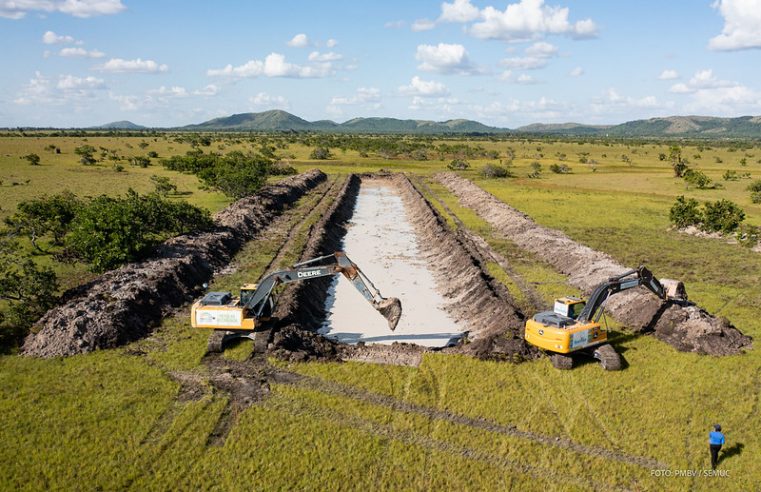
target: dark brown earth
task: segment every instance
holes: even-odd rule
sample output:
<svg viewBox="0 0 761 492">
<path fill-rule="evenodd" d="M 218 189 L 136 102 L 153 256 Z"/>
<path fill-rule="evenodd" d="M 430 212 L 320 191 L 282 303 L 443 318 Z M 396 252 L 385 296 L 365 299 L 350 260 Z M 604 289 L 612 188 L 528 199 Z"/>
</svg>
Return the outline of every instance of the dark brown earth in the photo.
<svg viewBox="0 0 761 492">
<path fill-rule="evenodd" d="M 106 273 L 89 283 L 69 291 L 64 295 L 62 304 L 46 313 L 37 323 L 33 333 L 27 337 L 23 346 L 23 354 L 42 357 L 65 356 L 121 345 L 145 336 L 160 320 L 174 309 L 193 299 L 201 290 L 201 284 L 209 280 L 214 272 L 229 263 L 233 255 L 249 240 L 307 192 L 326 179 L 326 175 L 318 170 L 312 170 L 265 187 L 256 195 L 237 201 L 215 216 L 216 227 L 208 232 L 177 237 L 164 242 L 149 260 L 130 264 Z"/>
<path fill-rule="evenodd" d="M 472 209 L 493 226 L 496 231 L 519 246 L 535 255 L 569 277 L 568 282 L 588 294 L 599 283 L 630 269 L 619 264 L 608 255 L 577 243 L 561 232 L 540 226 L 523 213 L 507 205 L 469 181 L 453 173 L 441 173 L 435 178 L 457 196 L 461 204 Z M 744 335 L 725 319 L 714 317 L 698 306 L 690 305 L 665 304 L 642 287 L 610 297 L 605 309 L 622 323 L 637 332 L 654 331 L 656 337 L 670 344 L 678 350 L 713 355 L 727 355 L 736 354 L 751 346 L 751 338 Z"/>
</svg>

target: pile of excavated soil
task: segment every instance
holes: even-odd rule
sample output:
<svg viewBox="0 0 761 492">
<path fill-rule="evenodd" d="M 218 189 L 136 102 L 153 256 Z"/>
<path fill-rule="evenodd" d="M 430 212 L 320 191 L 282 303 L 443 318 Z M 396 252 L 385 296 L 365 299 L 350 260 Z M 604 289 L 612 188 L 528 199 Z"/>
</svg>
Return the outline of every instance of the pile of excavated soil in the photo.
<svg viewBox="0 0 761 492">
<path fill-rule="evenodd" d="M 499 233 L 568 276 L 570 284 L 588 293 L 596 286 L 612 276 L 619 275 L 630 269 L 619 264 L 608 255 L 577 243 L 561 232 L 540 226 L 534 222 L 525 214 L 509 206 L 471 182 L 453 173 L 441 173 L 435 177 L 458 197 L 461 204 L 472 209 L 491 224 Z M 636 331 L 654 331 L 656 336 L 679 350 L 714 355 L 728 355 L 738 353 L 751 346 L 751 339 L 732 326 L 727 320 L 715 317 L 694 305 L 665 304 L 642 287 L 610 297 L 605 309 L 622 323 Z"/>
<path fill-rule="evenodd" d="M 35 333 L 28 336 L 23 347 L 23 354 L 43 357 L 64 356 L 117 346 L 141 338 L 163 317 L 201 292 L 201 285 L 212 277 L 213 273 L 228 263 L 236 252 L 289 206 L 327 178 L 320 170 L 312 170 L 263 188 L 259 193 L 236 202 L 214 216 L 216 228 L 208 232 L 179 236 L 163 243 L 149 260 L 130 264 L 106 273 L 89 283 L 67 292 L 61 305 L 50 310 L 36 324 Z"/>
</svg>

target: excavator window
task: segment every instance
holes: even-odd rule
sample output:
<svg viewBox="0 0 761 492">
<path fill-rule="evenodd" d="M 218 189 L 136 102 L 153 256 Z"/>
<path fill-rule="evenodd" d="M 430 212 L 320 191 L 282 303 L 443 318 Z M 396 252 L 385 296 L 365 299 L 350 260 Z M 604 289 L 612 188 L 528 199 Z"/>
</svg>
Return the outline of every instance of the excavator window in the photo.
<svg viewBox="0 0 761 492">
<path fill-rule="evenodd" d="M 586 303 L 584 301 L 580 301 L 569 305 L 568 308 L 568 317 L 573 319 L 577 319 L 579 315 L 580 315 L 584 308 Z"/>
</svg>

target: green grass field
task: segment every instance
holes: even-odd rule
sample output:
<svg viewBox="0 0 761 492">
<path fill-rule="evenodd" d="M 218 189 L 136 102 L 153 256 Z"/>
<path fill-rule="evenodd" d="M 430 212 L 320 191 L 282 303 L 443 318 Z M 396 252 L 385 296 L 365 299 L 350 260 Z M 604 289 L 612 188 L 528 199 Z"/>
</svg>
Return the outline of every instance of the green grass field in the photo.
<svg viewBox="0 0 761 492">
<path fill-rule="evenodd" d="M 209 394 L 197 401 L 177 401 L 179 386 L 169 375 L 175 371 L 195 372 L 203 379 L 206 333 L 192 331 L 185 312 L 166 320 L 153 336 L 127 347 L 64 359 L 38 360 L 12 355 L 0 356 L 0 459 L 4 463 L 0 489 L 113 489 L 327 490 L 343 489 L 556 490 L 755 490 L 761 476 L 761 357 L 756 349 L 739 356 L 716 358 L 680 353 L 650 336 L 629 337 L 615 324 L 615 342 L 629 364 L 621 373 L 607 373 L 591 362 L 566 373 L 554 370 L 547 359 L 516 365 L 438 354 L 426 355 L 419 368 L 350 363 L 272 364 L 309 378 L 312 384 L 272 384 L 270 397 L 241 413 L 223 447 L 205 445 L 225 405 L 224 395 Z M 461 173 L 505 202 L 531 215 L 538 223 L 562 230 L 574 239 L 609 254 L 627 265 L 647 264 L 658 276 L 683 279 L 692 300 L 725 317 L 757 341 L 760 337 L 761 255 L 723 241 L 690 237 L 668 230 L 668 209 L 680 193 L 703 200 L 731 199 L 744 207 L 749 224 L 761 224 L 761 205 L 751 204 L 746 181 L 722 182 L 721 175 L 729 169 L 761 179 L 761 149 L 731 151 L 726 146 L 682 151 L 696 167 L 725 186 L 717 190 L 687 190 L 657 154 L 668 151 L 668 144 L 639 146 L 515 141 L 476 143 L 503 153 L 514 148 L 514 178 L 486 181 L 477 170 L 492 159 L 472 160 L 473 169 Z M 117 174 L 109 165 L 84 168 L 73 153 L 81 138 L 0 138 L 0 172 L 3 213 L 10 213 L 20 200 L 69 188 L 80 195 L 150 190 L 150 174 L 170 175 L 194 203 L 216 211 L 227 203 L 220 195 L 199 189 L 196 177 L 165 171 L 158 165 Z M 468 228 L 484 237 L 549 304 L 555 296 L 573 292 L 555 271 L 495 235 L 485 222 L 463 207 L 430 176 L 445 169 L 448 159 L 423 161 L 388 160 L 336 150 L 333 161 L 309 161 L 309 147 L 290 145 L 291 163 L 300 170 L 318 167 L 333 175 L 385 169 L 418 173 Z M 258 276 L 278 247 L 275 240 L 251 244 L 237 256 L 238 272 L 215 278 L 215 287 L 228 289 Z M 728 477 L 691 477 L 686 470 L 708 469 L 707 431 L 718 421 L 727 433 L 729 455 L 721 464 Z M 88 142 L 137 154 L 140 136 Z M 147 147 L 162 156 L 188 151 L 189 146 L 159 139 Z M 250 343 L 226 351 L 225 357 L 238 360 L 251 352 Z M 547 166 L 561 161 L 571 166 L 572 175 L 552 175 Z M 18 156 L 38 152 L 43 165 L 34 169 Z M 519 297 L 516 286 L 493 264 L 493 274 Z M 526 179 L 533 161 L 543 164 L 542 179 Z M 62 147 L 61 156 L 43 150 L 51 142 Z M 577 162 L 582 152 L 598 162 L 594 166 Z M 656 476 L 660 468 L 678 476 Z"/>
</svg>

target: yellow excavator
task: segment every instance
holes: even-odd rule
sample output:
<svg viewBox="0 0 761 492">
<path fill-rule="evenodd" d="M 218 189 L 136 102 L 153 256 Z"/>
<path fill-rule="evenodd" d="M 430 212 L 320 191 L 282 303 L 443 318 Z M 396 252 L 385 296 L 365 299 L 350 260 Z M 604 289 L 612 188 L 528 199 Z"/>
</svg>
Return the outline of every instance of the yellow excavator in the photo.
<svg viewBox="0 0 761 492">
<path fill-rule="evenodd" d="M 586 301 L 577 297 L 565 297 L 556 299 L 553 311 L 539 312 L 526 322 L 524 339 L 529 343 L 547 352 L 555 369 L 572 369 L 574 361 L 574 355 L 583 353 L 599 360 L 603 369 L 613 371 L 622 369 L 623 363 L 621 357 L 607 341 L 608 334 L 607 325 L 603 328 L 599 322 L 604 312 L 604 304 L 611 295 L 642 285 L 664 301 L 678 301 L 683 302 L 687 301 L 683 283 L 672 280 L 659 281 L 644 265 L 637 269 L 628 271 L 598 285 Z"/>
<path fill-rule="evenodd" d="M 194 328 L 215 330 L 214 334 L 210 337 L 208 352 L 221 352 L 226 344 L 236 338 L 250 338 L 256 342 L 256 333 L 271 329 L 271 318 L 275 309 L 274 290 L 278 285 L 310 280 L 339 274 L 343 274 L 378 312 L 386 318 L 392 331 L 396 328 L 402 313 L 401 301 L 396 298 L 384 298 L 380 292 L 355 264 L 342 251 L 295 264 L 291 269 L 274 272 L 264 277 L 259 284 L 248 284 L 241 287 L 239 296 L 235 297 L 231 292 L 210 292 L 193 304 L 191 310 L 191 323 Z"/>
</svg>

